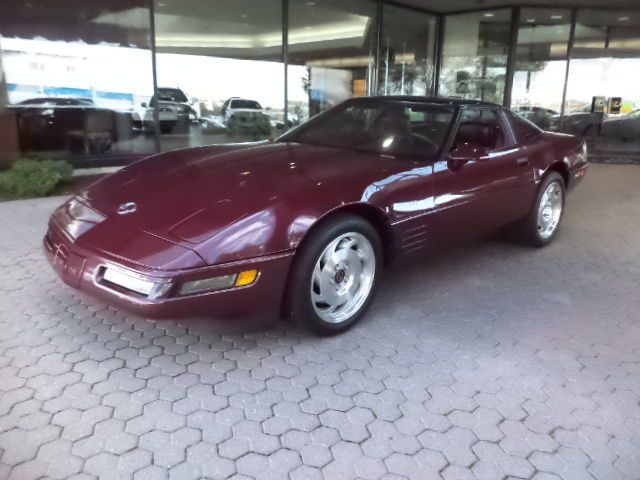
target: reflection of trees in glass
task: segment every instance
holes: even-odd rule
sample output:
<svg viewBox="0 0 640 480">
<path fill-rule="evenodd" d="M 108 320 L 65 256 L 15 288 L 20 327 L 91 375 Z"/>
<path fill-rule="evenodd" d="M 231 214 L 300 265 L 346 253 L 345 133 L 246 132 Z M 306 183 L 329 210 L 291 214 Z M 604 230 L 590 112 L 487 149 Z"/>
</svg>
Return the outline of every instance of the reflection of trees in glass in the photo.
<svg viewBox="0 0 640 480">
<path fill-rule="evenodd" d="M 529 93 L 531 85 L 532 74 L 536 72 L 540 72 L 544 70 L 547 64 L 547 61 L 541 60 L 516 60 L 514 68 L 515 71 L 526 72 L 526 92 Z"/>
<path fill-rule="evenodd" d="M 468 99 L 475 99 L 498 103 L 502 102 L 505 78 L 505 70 L 494 57 L 481 55 L 473 57 L 448 57 L 443 63 L 441 74 L 440 94 L 460 97 Z"/>
<path fill-rule="evenodd" d="M 304 92 L 308 95 L 310 91 L 310 77 L 309 68 L 307 68 L 305 75 L 301 78 L 302 88 Z"/>
<path fill-rule="evenodd" d="M 432 90 L 433 65 L 428 52 L 432 41 L 429 36 L 429 31 L 425 30 L 410 40 L 401 40 L 389 37 L 385 39 L 379 74 L 379 94 L 428 95 Z"/>
<path fill-rule="evenodd" d="M 388 94 L 423 95 L 427 94 L 427 87 L 428 81 L 432 73 L 432 68 L 424 64 L 420 65 L 410 64 L 408 65 L 394 65 L 389 70 L 386 92 Z M 381 85 L 381 94 L 385 91 L 384 85 Z"/>
</svg>

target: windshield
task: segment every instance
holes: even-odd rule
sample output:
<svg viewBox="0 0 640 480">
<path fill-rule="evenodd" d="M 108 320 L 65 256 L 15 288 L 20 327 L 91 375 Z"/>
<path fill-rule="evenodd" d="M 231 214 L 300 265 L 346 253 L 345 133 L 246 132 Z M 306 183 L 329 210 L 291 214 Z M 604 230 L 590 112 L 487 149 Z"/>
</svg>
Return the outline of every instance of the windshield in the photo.
<svg viewBox="0 0 640 480">
<path fill-rule="evenodd" d="M 256 101 L 250 100 L 233 100 L 231 104 L 231 107 L 235 109 L 248 109 L 261 110 L 262 108 L 260 104 Z"/>
<path fill-rule="evenodd" d="M 169 101 L 180 103 L 187 103 L 188 100 L 183 92 L 179 89 L 158 88 L 158 95 L 160 100 Z"/>
<path fill-rule="evenodd" d="M 278 141 L 345 148 L 394 155 L 425 156 L 436 156 L 441 149 L 454 116 L 454 107 L 431 104 L 412 104 L 401 102 L 379 100 L 381 101 L 353 102 L 343 104 L 311 120 L 281 137 Z"/>
<path fill-rule="evenodd" d="M 93 101 L 89 99 L 75 98 L 54 98 L 42 98 L 26 100 L 19 103 L 19 105 L 46 105 L 69 106 L 93 106 Z"/>
</svg>

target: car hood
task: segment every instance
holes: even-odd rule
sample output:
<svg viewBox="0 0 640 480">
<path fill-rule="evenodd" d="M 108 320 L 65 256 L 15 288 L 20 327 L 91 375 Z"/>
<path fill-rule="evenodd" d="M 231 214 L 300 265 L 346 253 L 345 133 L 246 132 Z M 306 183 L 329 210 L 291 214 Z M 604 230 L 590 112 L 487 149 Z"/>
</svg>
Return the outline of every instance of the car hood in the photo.
<svg viewBox="0 0 640 480">
<path fill-rule="evenodd" d="M 310 145 L 265 142 L 257 144 L 241 144 L 199 148 L 166 153 L 137 162 L 100 181 L 81 194 L 89 206 L 107 218 L 91 231 L 92 242 L 101 242 L 97 231 L 117 229 L 140 232 L 195 251 L 209 265 L 289 250 L 295 247 L 311 224 L 326 212 L 339 205 L 360 200 L 369 186 L 393 173 L 393 161 L 380 159 L 378 155 Z M 118 214 L 118 207 L 131 202 L 136 204 L 136 211 L 125 215 Z"/>
</svg>

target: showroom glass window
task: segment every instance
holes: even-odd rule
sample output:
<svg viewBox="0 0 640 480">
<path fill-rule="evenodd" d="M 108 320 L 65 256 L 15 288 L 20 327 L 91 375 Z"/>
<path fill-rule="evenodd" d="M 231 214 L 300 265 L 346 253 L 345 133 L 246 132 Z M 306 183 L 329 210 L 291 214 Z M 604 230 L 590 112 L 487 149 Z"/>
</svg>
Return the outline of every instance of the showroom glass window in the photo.
<svg viewBox="0 0 640 480">
<path fill-rule="evenodd" d="M 0 18 L 0 161 L 20 157 L 40 157 L 65 159 L 79 167 L 120 163 L 154 151 L 154 144 L 140 135 L 141 120 L 140 103 L 151 96 L 153 89 L 149 31 L 150 17 L 146 2 L 87 2 L 75 0 L 66 3 L 21 1 L 3 2 Z"/>
<path fill-rule="evenodd" d="M 365 0 L 319 0 L 315 1 L 301 0 L 289 0 L 288 13 L 288 119 L 292 126 L 349 98 L 364 96 L 372 93 L 375 79 L 375 49 L 377 40 L 376 25 L 376 2 Z"/>
<path fill-rule="evenodd" d="M 435 44 L 436 38 L 436 17 L 428 14 L 391 5 L 383 4 L 382 23 L 382 42 L 380 51 L 378 93 L 384 95 L 429 95 L 433 93 Z"/>
<path fill-rule="evenodd" d="M 571 26 L 571 11 L 566 9 L 524 8 L 520 12 L 517 44 L 515 55 L 511 108 L 527 119 L 544 129 L 548 129 L 559 119 L 566 73 L 566 58 Z"/>
<path fill-rule="evenodd" d="M 164 151 L 178 148 L 208 144 L 261 140 L 274 137 L 284 129 L 284 66 L 282 62 L 282 2 L 278 0 L 207 0 L 156 0 L 154 4 L 156 37 L 158 97 L 146 102 L 147 111 L 144 120 L 148 135 L 153 128 L 152 117 L 156 102 L 159 111 L 161 146 Z"/>
<path fill-rule="evenodd" d="M 640 151 L 640 120 L 629 114 L 640 108 L 640 91 L 638 80 L 640 76 L 640 11 L 579 10 L 578 14 L 568 82 L 563 130 L 585 136 L 589 140 L 594 140 L 597 148 L 603 149 L 608 153 L 617 153 L 621 151 Z M 590 113 L 594 96 L 597 101 L 600 112 Z"/>
<path fill-rule="evenodd" d="M 439 95 L 452 96 L 487 101 L 501 104 L 503 100 L 511 26 L 511 9 L 494 10 L 450 15 L 446 17 L 439 91 Z"/>
</svg>

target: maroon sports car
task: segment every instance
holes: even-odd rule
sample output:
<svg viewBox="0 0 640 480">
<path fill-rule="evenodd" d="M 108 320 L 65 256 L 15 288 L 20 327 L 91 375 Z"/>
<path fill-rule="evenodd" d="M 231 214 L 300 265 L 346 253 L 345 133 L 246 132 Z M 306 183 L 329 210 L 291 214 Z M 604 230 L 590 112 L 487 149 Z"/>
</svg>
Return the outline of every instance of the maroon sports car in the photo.
<svg viewBox="0 0 640 480">
<path fill-rule="evenodd" d="M 270 310 L 292 318 L 319 333 L 337 333 L 353 325 L 370 304 L 382 266 L 399 257 L 414 255 L 510 226 L 530 245 L 545 246 L 555 237 L 562 216 L 566 191 L 580 181 L 587 167 L 585 143 L 572 136 L 545 132 L 521 117 L 497 105 L 473 101 L 419 97 L 376 97 L 350 100 L 306 122 L 274 141 L 195 148 L 160 154 L 132 164 L 98 182 L 54 211 L 44 242 L 52 266 L 66 283 L 119 307 L 149 317 L 220 316 Z"/>
</svg>

